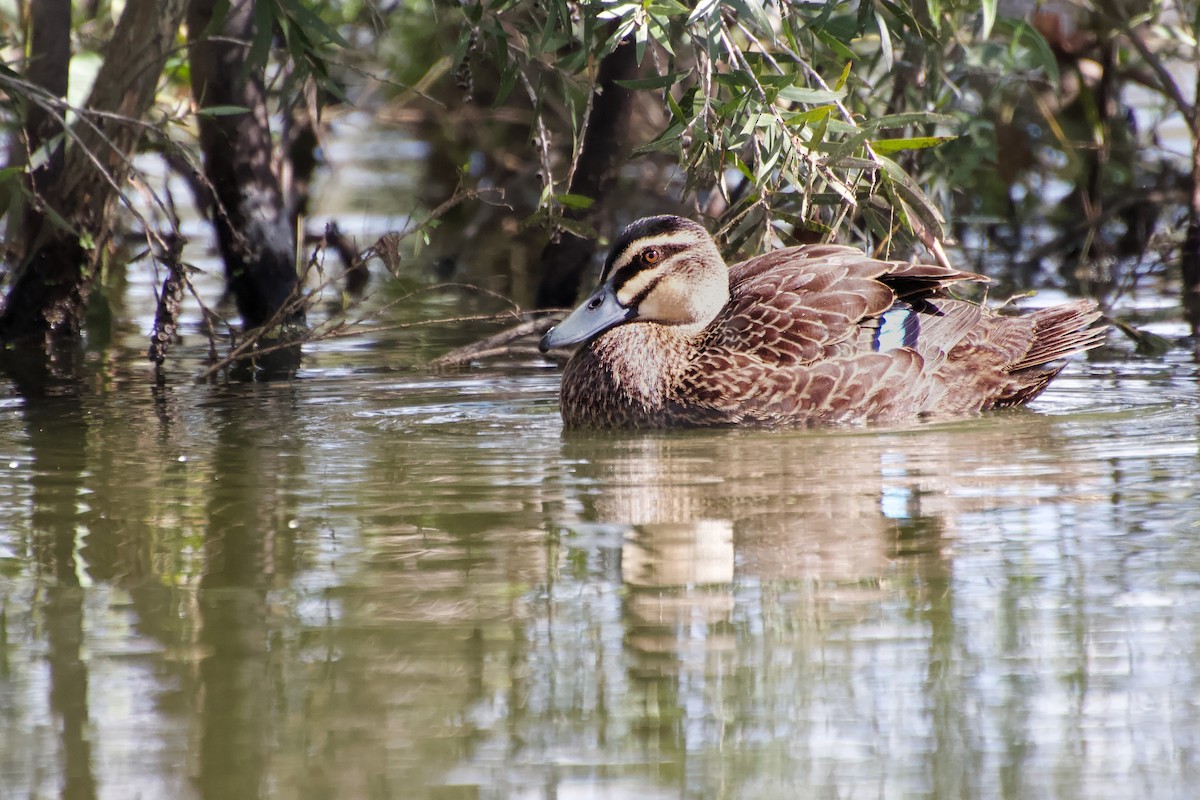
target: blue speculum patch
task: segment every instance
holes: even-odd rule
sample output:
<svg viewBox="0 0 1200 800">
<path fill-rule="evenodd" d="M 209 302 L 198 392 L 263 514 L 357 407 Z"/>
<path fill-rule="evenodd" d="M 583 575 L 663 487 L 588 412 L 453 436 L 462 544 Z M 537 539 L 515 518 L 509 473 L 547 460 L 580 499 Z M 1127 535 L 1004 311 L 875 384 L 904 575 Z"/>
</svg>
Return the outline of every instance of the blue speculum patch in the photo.
<svg viewBox="0 0 1200 800">
<path fill-rule="evenodd" d="M 919 316 L 908 303 L 898 302 L 880 317 L 879 326 L 872 340 L 872 347 L 874 351 L 885 352 L 903 347 L 914 347 L 918 339 L 920 328 Z"/>
</svg>

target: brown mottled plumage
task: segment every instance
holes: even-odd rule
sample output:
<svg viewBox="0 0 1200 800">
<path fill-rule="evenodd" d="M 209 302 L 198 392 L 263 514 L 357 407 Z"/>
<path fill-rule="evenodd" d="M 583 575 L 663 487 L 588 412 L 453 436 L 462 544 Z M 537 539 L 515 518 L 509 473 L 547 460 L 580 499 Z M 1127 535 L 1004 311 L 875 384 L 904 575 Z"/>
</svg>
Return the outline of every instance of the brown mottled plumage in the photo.
<svg viewBox="0 0 1200 800">
<path fill-rule="evenodd" d="M 1093 302 L 1078 301 L 1010 318 L 946 294 L 952 283 L 985 281 L 982 276 L 939 266 L 877 260 L 853 248 L 834 245 L 799 246 L 770 253 L 727 267 L 703 227 L 676 216 L 641 219 L 625 229 L 609 253 L 600 288 L 541 341 L 542 350 L 584 342 L 568 362 L 562 381 L 562 417 L 569 428 L 654 428 L 712 425 L 806 425 L 958 415 L 1026 403 L 1042 391 L 1062 367 L 1051 362 L 1101 344 L 1107 329 L 1093 326 L 1100 314 Z"/>
</svg>

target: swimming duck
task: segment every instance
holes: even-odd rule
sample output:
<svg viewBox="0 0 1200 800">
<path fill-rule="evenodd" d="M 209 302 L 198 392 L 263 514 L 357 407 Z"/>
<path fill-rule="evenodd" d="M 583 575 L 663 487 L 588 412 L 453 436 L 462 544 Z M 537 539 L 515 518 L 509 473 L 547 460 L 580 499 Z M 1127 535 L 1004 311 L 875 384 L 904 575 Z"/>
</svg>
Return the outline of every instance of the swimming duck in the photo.
<svg viewBox="0 0 1200 800">
<path fill-rule="evenodd" d="M 598 288 L 539 342 L 541 352 L 582 343 L 564 367 L 560 413 L 569 428 L 656 428 L 725 425 L 791 426 L 946 417 L 1024 404 L 1042 392 L 1063 366 L 1050 363 L 1102 344 L 1106 331 L 1094 302 L 1077 301 L 1010 317 L 948 294 L 954 284 L 986 281 L 986 277 L 946 267 L 876 259 L 853 247 L 826 244 L 783 248 L 727 267 L 710 235 L 698 223 L 676 216 L 654 216 L 633 222 L 619 235 L 607 257 Z"/>
</svg>

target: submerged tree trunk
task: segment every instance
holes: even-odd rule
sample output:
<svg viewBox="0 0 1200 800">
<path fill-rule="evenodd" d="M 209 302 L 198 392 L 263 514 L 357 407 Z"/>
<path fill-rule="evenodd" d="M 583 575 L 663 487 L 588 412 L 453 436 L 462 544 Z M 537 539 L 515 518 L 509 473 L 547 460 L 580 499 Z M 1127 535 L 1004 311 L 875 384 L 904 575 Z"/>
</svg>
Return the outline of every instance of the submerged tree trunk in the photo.
<svg viewBox="0 0 1200 800">
<path fill-rule="evenodd" d="M 191 0 L 187 14 L 191 71 L 192 93 L 200 109 L 217 107 L 249 109 L 244 112 L 199 115 L 199 133 L 206 177 L 215 194 L 214 223 L 228 283 L 245 327 L 258 327 L 271 321 L 303 324 L 304 310 L 298 299 L 299 285 L 295 263 L 296 239 L 278 178 L 272 167 L 273 150 L 262 70 L 246 62 L 255 33 L 254 0 L 234 0 L 228 4 L 223 18 L 209 31 L 216 8 L 227 5 L 221 0 Z"/>
<path fill-rule="evenodd" d="M 61 171 L 34 178 L 39 195 L 37 207 L 26 217 L 23 247 L 0 313 L 0 341 L 42 341 L 77 338 L 81 332 L 86 305 L 101 254 L 112 237 L 112 210 L 144 130 L 140 121 L 149 107 L 186 7 L 186 0 L 127 0 L 86 104 L 87 118 L 74 123 L 60 146 L 61 158 Z M 43 6 L 39 0 L 38 9 L 58 13 L 57 4 Z M 42 211 L 51 208 L 55 217 Z"/>
<path fill-rule="evenodd" d="M 615 182 L 627 148 L 628 131 L 634 92 L 617 84 L 619 80 L 632 80 L 637 74 L 636 48 L 627 40 L 602 60 L 599 70 L 597 88 L 582 145 L 578 167 L 570 183 L 569 192 L 591 198 L 595 202 L 588 213 L 594 213 Z M 537 308 L 565 307 L 574 304 L 581 278 L 595 253 L 595 242 L 575 235 L 567 231 L 560 231 L 544 248 L 541 258 L 541 278 L 536 297 Z"/>
</svg>

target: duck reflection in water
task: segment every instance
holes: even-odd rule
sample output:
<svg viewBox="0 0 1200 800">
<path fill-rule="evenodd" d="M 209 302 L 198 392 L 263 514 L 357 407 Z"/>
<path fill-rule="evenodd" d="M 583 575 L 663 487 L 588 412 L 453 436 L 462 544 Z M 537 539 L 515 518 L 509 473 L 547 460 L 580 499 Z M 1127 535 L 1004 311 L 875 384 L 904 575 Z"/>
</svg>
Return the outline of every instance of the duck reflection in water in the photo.
<svg viewBox="0 0 1200 800">
<path fill-rule="evenodd" d="M 1028 491 L 1010 492 L 1015 482 L 1053 483 L 1042 491 L 1057 494 L 1069 486 L 1087 483 L 1088 476 L 1058 472 L 1047 476 L 1001 467 L 1013 451 L 1045 455 L 1057 445 L 1054 419 L 1020 410 L 1005 412 L 1004 425 L 971 422 L 855 432 L 732 432 L 715 436 L 664 434 L 612 438 L 572 437 L 564 441 L 564 457 L 590 478 L 594 493 L 583 499 L 587 521 L 625 527 L 621 561 L 628 643 L 644 660 L 641 668 L 658 675 L 671 674 L 691 659 L 734 649 L 738 602 L 745 597 L 759 602 L 764 591 L 804 598 L 809 625 L 856 624 L 896 591 L 896 583 L 911 584 L 919 595 L 945 584 L 952 569 L 951 553 L 959 517 L 1003 509 L 1006 496 L 1028 497 Z"/>
</svg>

